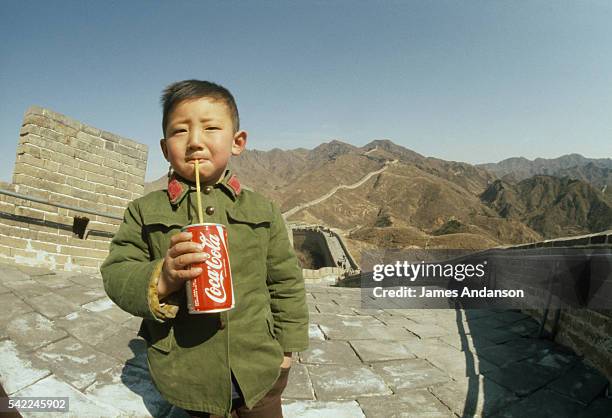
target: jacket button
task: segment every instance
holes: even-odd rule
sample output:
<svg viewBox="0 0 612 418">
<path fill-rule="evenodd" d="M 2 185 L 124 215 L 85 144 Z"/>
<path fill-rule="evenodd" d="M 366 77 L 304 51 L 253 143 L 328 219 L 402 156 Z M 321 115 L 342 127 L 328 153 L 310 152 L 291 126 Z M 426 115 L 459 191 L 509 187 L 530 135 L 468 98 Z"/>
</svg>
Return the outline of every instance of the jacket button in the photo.
<svg viewBox="0 0 612 418">
<path fill-rule="evenodd" d="M 209 185 L 207 187 L 206 185 L 203 189 L 204 194 L 210 194 L 212 191 L 213 187 Z"/>
<path fill-rule="evenodd" d="M 211 206 L 207 206 L 209 207 L 206 207 L 205 211 L 207 215 L 212 216 L 214 214 L 215 210 L 215 208 Z"/>
</svg>

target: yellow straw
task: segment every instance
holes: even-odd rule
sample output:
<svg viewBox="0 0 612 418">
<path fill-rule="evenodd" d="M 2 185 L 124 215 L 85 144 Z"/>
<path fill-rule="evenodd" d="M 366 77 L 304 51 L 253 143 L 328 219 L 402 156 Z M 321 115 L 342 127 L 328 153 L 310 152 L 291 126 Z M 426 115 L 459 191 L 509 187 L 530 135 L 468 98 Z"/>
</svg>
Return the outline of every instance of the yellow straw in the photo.
<svg viewBox="0 0 612 418">
<path fill-rule="evenodd" d="M 200 191 L 199 165 L 199 162 L 196 158 L 195 163 L 195 179 L 196 183 L 197 199 L 197 203 L 199 222 L 201 225 L 203 222 L 203 218 L 202 205 Z"/>
</svg>

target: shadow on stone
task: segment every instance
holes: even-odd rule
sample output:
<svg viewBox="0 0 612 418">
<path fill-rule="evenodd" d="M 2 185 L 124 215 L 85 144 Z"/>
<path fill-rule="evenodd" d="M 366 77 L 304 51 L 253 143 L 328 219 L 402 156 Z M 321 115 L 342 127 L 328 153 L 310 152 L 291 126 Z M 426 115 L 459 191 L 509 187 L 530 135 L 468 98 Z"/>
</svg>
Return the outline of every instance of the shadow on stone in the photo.
<svg viewBox="0 0 612 418">
<path fill-rule="evenodd" d="M 478 310 L 456 310 L 456 324 L 466 365 L 466 378 L 463 390 L 455 391 L 454 396 L 463 397 L 461 402 L 444 397 L 450 395 L 440 392 L 441 398 L 459 417 L 488 416 L 503 417 L 538 416 L 547 417 L 572 416 L 581 411 L 594 399 L 601 396 L 608 382 L 600 373 L 583 365 L 572 351 L 551 341 L 537 337 L 538 323 L 530 317 L 523 318 L 518 311 Z M 495 337 L 498 330 L 508 333 L 517 332 L 515 337 L 505 341 L 491 341 L 488 337 Z M 493 318 L 506 320 L 505 324 L 495 326 L 493 322 L 487 319 L 487 313 Z M 483 360 L 493 364 L 494 368 L 484 369 L 478 365 Z M 596 416 L 584 411 L 585 416 Z"/>
<path fill-rule="evenodd" d="M 154 417 L 167 417 L 169 416 L 178 417 L 176 409 L 164 399 L 156 388 L 151 379 L 148 369 L 135 366 L 134 364 L 142 363 L 142 357 L 146 358 L 146 348 L 140 339 L 133 339 L 127 344 L 133 353 L 133 357 L 127 360 L 123 367 L 121 375 L 121 382 L 130 390 L 141 398 L 144 406 L 150 415 Z"/>
</svg>

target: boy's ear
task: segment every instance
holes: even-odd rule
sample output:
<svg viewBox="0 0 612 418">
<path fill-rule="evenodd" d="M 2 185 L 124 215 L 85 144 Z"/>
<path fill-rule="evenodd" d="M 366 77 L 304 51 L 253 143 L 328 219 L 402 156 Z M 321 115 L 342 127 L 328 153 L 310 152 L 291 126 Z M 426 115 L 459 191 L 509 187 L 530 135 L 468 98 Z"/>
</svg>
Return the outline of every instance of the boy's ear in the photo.
<svg viewBox="0 0 612 418">
<path fill-rule="evenodd" d="M 165 159 L 168 161 L 168 155 L 166 141 L 163 137 L 160 141 L 160 145 Z"/>
<path fill-rule="evenodd" d="M 232 153 L 232 155 L 236 156 L 240 155 L 245 148 L 246 147 L 247 137 L 248 135 L 246 131 L 242 130 L 240 130 L 234 134 L 231 153 Z"/>
</svg>

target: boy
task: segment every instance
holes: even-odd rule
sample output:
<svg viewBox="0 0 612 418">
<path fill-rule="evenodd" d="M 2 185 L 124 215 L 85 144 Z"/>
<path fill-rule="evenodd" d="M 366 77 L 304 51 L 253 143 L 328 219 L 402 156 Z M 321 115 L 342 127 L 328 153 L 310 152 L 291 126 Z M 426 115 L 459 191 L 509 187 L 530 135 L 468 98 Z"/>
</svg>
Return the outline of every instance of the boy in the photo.
<svg viewBox="0 0 612 418">
<path fill-rule="evenodd" d="M 187 80 L 169 85 L 162 96 L 164 137 L 160 142 L 163 154 L 172 167 L 167 190 L 153 192 L 130 203 L 124 215 L 124 220 L 110 246 L 110 253 L 101 268 L 106 292 L 119 307 L 144 319 L 139 333 L 147 342 L 147 355 L 150 373 L 157 388 L 169 402 L 185 409 L 193 416 L 230 415 L 244 417 L 282 417 L 281 394 L 287 382 L 292 352 L 306 350 L 308 343 L 308 317 L 303 279 L 278 208 L 260 194 L 242 188 L 237 178 L 226 167 L 231 156 L 240 154 L 245 149 L 247 133 L 239 128 L 239 116 L 232 94 L 221 86 L 205 81 Z M 179 230 L 185 225 L 198 223 L 194 168 L 196 158 L 199 162 L 205 223 L 223 223 L 226 227 L 236 307 L 226 312 L 191 315 L 186 308 L 185 282 L 197 276 L 202 270 L 189 265 L 204 261 L 202 249 L 191 240 L 191 234 Z"/>
</svg>

